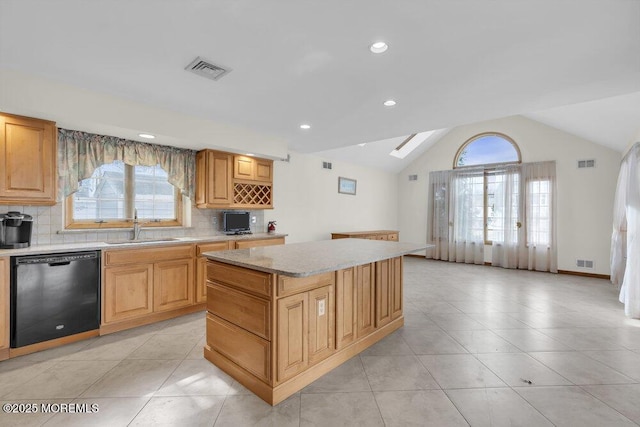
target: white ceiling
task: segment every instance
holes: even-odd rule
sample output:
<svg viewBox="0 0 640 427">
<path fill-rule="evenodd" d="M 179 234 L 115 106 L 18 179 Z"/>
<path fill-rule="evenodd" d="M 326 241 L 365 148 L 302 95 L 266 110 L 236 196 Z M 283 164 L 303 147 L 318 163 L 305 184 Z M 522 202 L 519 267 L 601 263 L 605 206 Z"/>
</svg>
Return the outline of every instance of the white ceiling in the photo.
<svg viewBox="0 0 640 427">
<path fill-rule="evenodd" d="M 635 120 L 635 131 L 640 125 L 634 112 L 626 110 L 637 103 L 640 81 L 640 2 L 635 0 L 420 0 L 355 0 L 336 2 L 305 0 L 260 1 L 150 0 L 0 0 L 0 69 L 39 76 L 60 83 L 225 125 L 238 131 L 235 144 L 242 144 L 242 134 L 263 135 L 265 139 L 284 140 L 290 149 L 302 152 L 319 152 L 371 141 L 402 139 L 404 135 L 521 113 L 559 128 L 575 128 L 574 134 L 623 150 L 626 130 L 613 135 L 597 125 L 604 117 L 591 101 L 609 98 L 605 106 L 611 122 Z M 215 83 L 185 71 L 184 67 L 198 55 L 233 71 Z M 391 46 L 385 54 L 374 55 L 368 51 L 369 44 L 382 38 Z M 610 101 L 628 95 L 627 107 L 618 109 Z M 83 118 L 88 122 L 108 126 L 106 117 Z M 381 104 L 387 98 L 397 99 L 398 106 L 388 109 Z M 306 132 L 297 127 L 304 122 L 313 126 Z M 154 132 L 147 122 L 141 131 Z M 235 140 L 228 128 L 224 138 Z M 576 109 L 568 105 L 587 102 Z"/>
</svg>

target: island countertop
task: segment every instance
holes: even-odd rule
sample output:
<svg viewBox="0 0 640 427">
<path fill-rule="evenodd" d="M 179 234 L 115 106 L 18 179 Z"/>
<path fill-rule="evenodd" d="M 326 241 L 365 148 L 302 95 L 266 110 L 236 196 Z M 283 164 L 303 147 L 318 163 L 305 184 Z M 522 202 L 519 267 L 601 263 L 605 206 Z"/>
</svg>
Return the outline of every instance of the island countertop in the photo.
<svg viewBox="0 0 640 427">
<path fill-rule="evenodd" d="M 396 257 L 426 249 L 432 245 L 360 239 L 340 239 L 289 244 L 228 251 L 206 252 L 201 254 L 212 260 L 268 273 L 274 273 L 294 277 L 305 277 Z"/>
</svg>

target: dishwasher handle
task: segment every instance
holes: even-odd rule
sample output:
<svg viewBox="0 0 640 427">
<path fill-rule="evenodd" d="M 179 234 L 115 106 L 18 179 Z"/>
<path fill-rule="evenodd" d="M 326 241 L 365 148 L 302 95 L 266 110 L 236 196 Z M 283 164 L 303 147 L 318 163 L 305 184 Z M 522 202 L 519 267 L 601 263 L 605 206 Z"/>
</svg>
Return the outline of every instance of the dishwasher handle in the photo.
<svg viewBox="0 0 640 427">
<path fill-rule="evenodd" d="M 49 264 L 50 266 L 67 265 L 74 261 L 78 261 L 99 258 L 99 251 L 93 251 L 91 252 L 72 253 L 62 254 L 52 254 L 37 256 L 21 256 L 15 257 L 15 261 L 16 265 L 35 264 Z"/>
<path fill-rule="evenodd" d="M 51 267 L 70 265 L 71 261 L 65 261 L 61 262 L 51 262 L 47 264 Z"/>
</svg>

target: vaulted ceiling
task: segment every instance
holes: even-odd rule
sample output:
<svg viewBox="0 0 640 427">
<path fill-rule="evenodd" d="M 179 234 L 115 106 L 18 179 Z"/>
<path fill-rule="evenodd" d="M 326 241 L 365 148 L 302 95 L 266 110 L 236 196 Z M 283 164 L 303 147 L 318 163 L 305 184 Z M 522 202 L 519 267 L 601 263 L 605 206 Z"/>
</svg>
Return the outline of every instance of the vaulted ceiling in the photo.
<svg viewBox="0 0 640 427">
<path fill-rule="evenodd" d="M 76 118 L 63 110 L 39 111 L 37 95 L 13 112 L 50 115 L 69 126 L 87 127 L 86 121 L 126 136 L 139 131 L 158 132 L 173 144 L 201 148 L 211 145 L 241 147 L 248 134 L 265 141 L 281 141 L 290 150 L 316 152 L 400 137 L 422 131 L 445 128 L 519 113 L 621 150 L 630 141 L 620 141 L 631 127 L 640 128 L 640 24 L 640 1 L 631 0 L 515 0 L 357 0 L 334 2 L 303 0 L 260 1 L 150 0 L 0 0 L 0 70 L 32 76 L 211 123 L 225 125 L 225 132 L 204 142 L 184 132 L 185 124 L 177 120 L 172 129 L 161 118 L 138 129 L 114 115 Z M 197 55 L 232 71 L 215 82 L 184 70 Z M 390 48 L 378 56 L 369 51 L 370 43 L 384 39 Z M 382 105 L 386 99 L 395 99 L 398 105 L 389 108 Z M 0 101 L 0 110 L 12 110 L 12 103 Z M 603 126 L 616 126 L 615 136 Z M 299 128 L 304 122 L 312 126 L 307 131 Z"/>
</svg>

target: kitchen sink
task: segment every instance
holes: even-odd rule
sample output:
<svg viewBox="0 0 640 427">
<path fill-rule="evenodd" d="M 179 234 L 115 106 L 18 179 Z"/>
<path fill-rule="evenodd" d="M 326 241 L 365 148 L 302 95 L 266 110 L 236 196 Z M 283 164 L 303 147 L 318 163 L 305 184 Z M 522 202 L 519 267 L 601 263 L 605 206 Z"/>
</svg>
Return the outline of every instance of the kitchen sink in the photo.
<svg viewBox="0 0 640 427">
<path fill-rule="evenodd" d="M 169 242 L 179 240 L 179 238 L 151 238 L 147 239 L 127 240 L 118 240 L 106 241 L 102 243 L 112 245 L 132 244 L 143 243 Z"/>
</svg>

